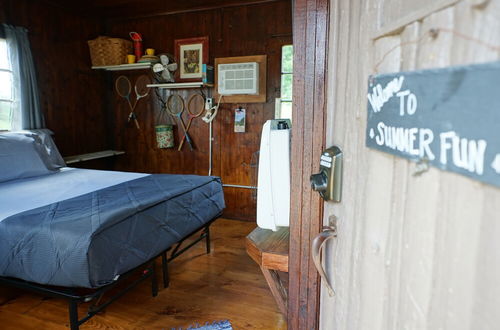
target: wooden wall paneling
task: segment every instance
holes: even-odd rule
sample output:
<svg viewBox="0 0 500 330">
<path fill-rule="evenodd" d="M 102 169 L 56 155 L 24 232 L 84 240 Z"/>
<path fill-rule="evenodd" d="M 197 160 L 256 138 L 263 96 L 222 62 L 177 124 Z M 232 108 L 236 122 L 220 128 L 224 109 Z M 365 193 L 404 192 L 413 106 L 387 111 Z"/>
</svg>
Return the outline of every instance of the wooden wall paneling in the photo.
<svg viewBox="0 0 500 330">
<path fill-rule="evenodd" d="M 224 105 L 224 109 L 231 110 L 225 112 L 222 119 L 221 136 L 226 136 L 230 139 L 236 138 L 235 143 L 221 145 L 221 176 L 226 183 L 252 185 L 256 184 L 250 180 L 253 169 L 248 168 L 253 155 L 260 147 L 260 136 L 262 125 L 265 121 L 274 117 L 274 99 L 276 95 L 276 90 L 280 85 L 281 46 L 273 35 L 291 33 L 291 15 L 281 15 L 282 22 L 277 22 L 275 12 L 282 13 L 290 12 L 289 2 L 281 2 L 273 5 L 273 12 L 267 6 L 252 6 L 248 7 L 225 9 L 223 17 L 223 47 L 226 51 L 227 56 L 242 56 L 250 54 L 250 48 L 255 52 L 251 54 L 267 54 L 267 94 L 266 103 L 252 104 L 242 104 Z M 238 105 L 247 109 L 247 133 L 243 136 L 239 133 L 233 133 L 234 115 L 234 110 Z M 246 189 L 236 193 L 245 195 L 245 199 L 249 206 L 247 219 L 255 219 L 255 192 Z M 234 189 L 226 189 L 225 192 L 227 200 L 239 200 Z M 235 169 L 246 171 L 246 176 L 236 176 Z M 240 145 L 245 146 L 246 152 L 242 152 Z M 256 22 L 266 22 L 269 24 L 256 24 Z M 228 212 L 231 216 L 233 211 L 229 209 Z"/>
<path fill-rule="evenodd" d="M 405 225 L 406 211 L 404 203 L 390 206 L 391 211 L 389 216 L 390 222 L 387 226 L 387 232 L 389 236 L 385 248 L 387 252 L 387 259 L 393 266 L 394 272 L 387 272 L 386 276 L 393 285 L 389 289 L 392 295 L 388 302 L 388 306 L 386 316 L 381 322 L 388 328 L 396 326 L 394 320 L 396 320 L 399 312 L 399 302 L 397 296 L 405 277 L 400 273 L 404 266 L 405 260 L 400 257 L 405 253 L 404 248 L 400 243 L 404 236 L 410 234 L 412 230 Z M 387 72 L 401 70 L 405 71 L 414 70 L 417 64 L 418 44 L 410 44 L 411 41 L 418 39 L 420 31 L 420 22 L 415 22 L 405 27 L 400 36 L 395 36 L 392 38 L 398 40 L 402 43 L 408 43 L 408 46 L 401 48 L 399 52 L 395 52 L 393 60 L 389 62 L 394 64 L 387 64 L 383 70 Z M 405 196 L 409 188 L 410 167 L 408 162 L 401 162 L 391 156 L 393 164 L 392 167 L 393 172 L 391 182 L 395 183 L 389 189 L 391 192 L 391 200 L 397 196 Z M 375 46 L 381 56 L 380 51 L 386 52 L 389 47 L 382 48 L 376 40 Z M 395 68 L 397 61 L 399 68 Z"/>
<path fill-rule="evenodd" d="M 0 3 L 0 22 L 8 22 L 9 20 L 10 12 L 9 8 L 10 2 L 8 1 L 3 1 L 1 2 Z"/>
<path fill-rule="evenodd" d="M 290 237 L 295 238 L 290 241 L 289 270 L 290 279 L 289 288 L 288 325 L 289 329 L 318 329 L 319 291 L 319 281 L 317 272 L 311 260 L 310 248 L 312 239 L 320 232 L 322 225 L 322 201 L 317 193 L 311 191 L 309 180 L 310 175 L 318 169 L 318 161 L 324 146 L 325 132 L 325 102 L 327 62 L 327 52 L 329 0 L 316 0 L 312 1 L 298 0 L 294 6 L 294 97 L 293 111 L 294 125 L 292 139 L 292 167 Z"/>
<path fill-rule="evenodd" d="M 111 18 L 116 20 L 120 20 L 132 18 L 157 17 L 155 16 L 175 15 L 192 12 L 212 10 L 222 8 L 238 7 L 246 5 L 270 3 L 278 0 L 192 0 L 176 1 L 146 0 L 136 1 L 132 0 L 122 1 L 110 0 L 102 1 L 86 1 L 70 2 L 63 0 L 40 0 L 58 8 L 72 11 L 74 13 L 85 16 L 105 18 Z"/>
<path fill-rule="evenodd" d="M 355 213 L 359 201 L 362 197 L 357 198 L 363 190 L 363 182 L 365 178 L 360 176 L 359 172 L 346 170 L 352 162 L 358 163 L 358 158 L 364 148 L 364 142 L 361 137 L 364 132 L 354 129 L 333 129 L 333 127 L 342 127 L 349 124 L 353 117 L 360 121 L 364 115 L 362 108 L 358 112 L 358 106 L 363 107 L 362 103 L 353 103 L 354 96 L 363 92 L 350 89 L 347 83 L 365 79 L 363 72 L 368 71 L 367 67 L 373 64 L 369 61 L 363 62 L 357 60 L 358 56 L 351 56 L 355 54 L 360 55 L 367 53 L 369 49 L 363 41 L 366 37 L 367 31 L 361 22 L 366 19 L 366 8 L 353 0 L 332 1 L 330 30 L 332 34 L 330 49 L 329 78 L 329 90 L 328 97 L 329 101 L 327 134 L 328 145 L 337 144 L 344 152 L 343 179 L 352 183 L 343 185 L 342 203 L 325 203 L 325 216 L 332 213 L 331 209 L 335 208 L 335 214 L 338 218 L 337 229 L 350 239 L 337 239 L 328 246 L 333 247 L 342 245 L 343 249 L 333 256 L 325 256 L 325 266 L 331 270 L 335 263 L 335 270 L 342 269 L 347 276 L 338 277 L 332 272 L 333 286 L 337 295 L 329 300 L 325 298 L 327 294 L 322 295 L 321 310 L 334 308 L 327 302 L 335 301 L 335 308 L 340 308 L 362 299 L 358 296 L 351 294 L 350 290 L 338 290 L 341 285 L 350 288 L 358 275 L 350 264 L 356 261 L 357 251 L 354 247 L 362 240 L 362 236 L 357 234 L 357 230 L 364 217 Z M 345 327 L 356 327 L 357 313 L 335 313 L 336 324 L 341 324 Z M 322 321 L 333 318 L 333 312 L 329 318 L 328 313 L 322 313 Z M 344 204 L 353 206 L 349 208 L 338 208 Z M 330 324 L 326 325 L 322 324 L 322 328 L 328 328 Z"/>
<path fill-rule="evenodd" d="M 383 4 L 381 9 L 384 13 L 380 17 L 381 20 L 379 29 L 371 36 L 375 39 L 391 34 L 395 34 L 402 31 L 405 26 L 422 19 L 432 13 L 455 4 L 460 0 L 428 0 L 416 2 L 410 0 L 408 1 L 388 1 Z M 387 25 L 385 21 L 390 22 Z"/>
<path fill-rule="evenodd" d="M 214 57 L 224 57 L 263 54 L 267 55 L 267 95 L 266 102 L 253 104 L 231 103 L 221 105 L 218 116 L 213 123 L 214 138 L 213 149 L 213 175 L 220 175 L 224 183 L 243 185 L 255 185 L 252 177 L 254 169 L 250 167 L 252 156 L 260 147 L 260 135 L 262 126 L 265 121 L 274 117 L 274 99 L 279 93 L 280 75 L 281 45 L 291 43 L 291 1 L 283 0 L 262 4 L 146 18 L 119 21 L 109 20 L 107 35 L 127 38 L 129 30 L 143 33 L 145 47 L 155 48 L 159 52 L 174 53 L 174 39 L 208 35 L 210 42 L 210 63 L 214 63 Z M 186 144 L 181 152 L 171 149 L 157 150 L 153 129 L 157 108 L 157 103 L 152 96 L 138 106 L 139 122 L 145 127 L 139 132 L 131 126 L 125 125 L 123 112 L 128 105 L 113 93 L 111 97 L 110 111 L 114 112 L 114 124 L 109 133 L 114 136 L 108 139 L 117 141 L 114 148 L 127 151 L 126 155 L 117 159 L 115 169 L 129 171 L 146 171 L 156 173 L 190 173 L 206 175 L 208 171 L 208 125 L 199 119 L 194 120 L 190 134 L 197 148 L 192 153 Z M 255 194 L 251 189 L 225 188 L 227 206 L 225 217 L 249 220 L 255 220 L 256 207 Z M 247 110 L 246 133 L 234 133 L 234 109 L 240 106 Z M 187 99 L 195 90 L 175 91 Z M 177 143 L 182 136 L 182 130 L 176 126 L 177 132 Z M 128 72 L 133 81 L 140 72 Z M 276 12 L 280 14 L 280 19 L 276 19 Z M 213 91 L 205 91 L 213 96 Z M 119 74 L 113 74 L 114 80 Z"/>
<path fill-rule="evenodd" d="M 495 307 L 498 303 L 499 290 L 495 280 L 499 275 L 498 241 L 499 228 L 495 216 L 500 196 L 498 189 L 455 174 L 433 168 L 419 176 L 414 175 L 417 166 L 412 162 L 367 149 L 364 142 L 366 112 L 366 78 L 375 72 L 374 64 L 386 57 L 378 69 L 378 73 L 427 68 L 435 68 L 497 60 L 499 53 L 482 46 L 472 39 L 479 39 L 496 45 L 500 39 L 499 1 L 492 1 L 479 7 L 468 1 L 460 2 L 427 15 L 419 21 L 405 26 L 391 35 L 372 40 L 378 20 L 383 13 L 378 13 L 380 2 L 347 1 L 335 1 L 336 21 L 332 29 L 337 29 L 338 37 L 329 47 L 335 53 L 330 80 L 337 81 L 328 110 L 329 143 L 339 144 L 345 151 L 343 202 L 339 204 L 325 203 L 325 222 L 330 214 L 338 215 L 338 238 L 327 250 L 325 259 L 337 293 L 332 299 L 323 294 L 322 305 L 322 328 L 378 329 L 425 328 L 457 329 L 462 328 L 494 328 L 499 320 Z M 431 28 L 443 28 L 435 38 L 427 37 Z M 359 57 L 351 57 L 352 52 L 358 52 Z M 402 48 L 393 47 L 401 42 Z"/>
<path fill-rule="evenodd" d="M 22 0 L 17 1 L 9 0 L 3 2 L 5 7 L 9 7 L 9 16 L 4 18 L 7 23 L 26 27 L 29 31 L 29 37 L 36 67 L 40 91 L 42 108 L 44 112 L 47 126 L 55 132 L 56 141 L 63 155 L 69 155 L 101 150 L 108 147 L 107 135 L 106 131 L 107 123 L 105 112 L 105 92 L 106 88 L 103 76 L 90 70 L 90 61 L 88 47 L 86 41 L 100 33 L 102 26 L 97 20 L 84 19 L 44 3 Z"/>
<path fill-rule="evenodd" d="M 499 318 L 495 308 L 490 308 L 500 302 L 496 295 L 500 292 L 492 279 L 499 275 L 500 258 L 490 250 L 498 250 L 498 245 L 493 233 L 498 234 L 500 229 L 490 215 L 494 205 L 498 208 L 500 196 L 498 189 L 449 172 L 439 172 L 439 194 L 434 219 L 439 219 L 435 226 L 436 240 L 433 245 L 432 279 L 431 296 L 429 300 L 429 313 L 426 319 L 428 325 L 445 327 L 458 328 L 465 324 L 475 324 L 482 329 L 492 327 L 499 322 Z M 500 38 L 498 27 L 500 22 L 498 16 L 500 5 L 499 1 L 493 1 L 488 7 L 474 8 L 473 3 L 458 3 L 452 7 L 438 12 L 425 19 L 423 25 L 441 25 L 481 40 L 486 40 L 494 44 L 499 44 Z M 431 58 L 427 61 L 446 65 L 461 65 L 496 60 L 500 57 L 497 52 L 453 34 L 444 32 L 437 35 L 435 51 L 442 60 Z M 439 306 L 455 317 L 446 317 L 434 310 L 433 306 Z M 491 262 L 485 263 L 486 258 L 491 258 Z M 462 24 L 466 24 L 469 28 L 465 30 Z"/>
</svg>

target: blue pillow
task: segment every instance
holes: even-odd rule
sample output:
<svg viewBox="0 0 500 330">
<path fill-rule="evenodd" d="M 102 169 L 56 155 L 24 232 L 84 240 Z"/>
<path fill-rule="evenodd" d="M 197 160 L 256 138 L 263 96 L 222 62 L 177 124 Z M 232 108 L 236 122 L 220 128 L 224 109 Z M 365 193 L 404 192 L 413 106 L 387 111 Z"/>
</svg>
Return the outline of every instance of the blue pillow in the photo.
<svg viewBox="0 0 500 330">
<path fill-rule="evenodd" d="M 45 163 L 47 167 L 51 170 L 55 170 L 66 166 L 66 165 L 53 140 L 51 136 L 54 133 L 48 129 L 34 129 L 32 130 L 20 131 L 26 133 L 33 133 L 39 136 L 41 140 L 41 142 L 44 147 L 46 152 L 42 153 L 41 156 Z"/>
<path fill-rule="evenodd" d="M 43 175 L 53 173 L 47 166 L 41 156 L 45 151 L 40 138 L 34 134 L 8 133 L 0 134 L 0 182 Z"/>
</svg>

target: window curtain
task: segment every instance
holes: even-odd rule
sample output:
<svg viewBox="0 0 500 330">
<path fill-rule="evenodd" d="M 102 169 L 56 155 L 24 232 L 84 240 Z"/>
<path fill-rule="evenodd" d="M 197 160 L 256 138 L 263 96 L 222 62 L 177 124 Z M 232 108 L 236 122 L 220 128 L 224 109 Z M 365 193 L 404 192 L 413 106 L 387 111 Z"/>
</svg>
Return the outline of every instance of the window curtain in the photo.
<svg viewBox="0 0 500 330">
<path fill-rule="evenodd" d="M 14 78 L 14 91 L 16 106 L 21 111 L 15 111 L 13 119 L 13 129 L 36 129 L 45 127 L 45 121 L 41 110 L 39 94 L 35 68 L 28 37 L 28 32 L 25 28 L 12 26 L 12 25 L 3 24 L 8 50 Z"/>
</svg>

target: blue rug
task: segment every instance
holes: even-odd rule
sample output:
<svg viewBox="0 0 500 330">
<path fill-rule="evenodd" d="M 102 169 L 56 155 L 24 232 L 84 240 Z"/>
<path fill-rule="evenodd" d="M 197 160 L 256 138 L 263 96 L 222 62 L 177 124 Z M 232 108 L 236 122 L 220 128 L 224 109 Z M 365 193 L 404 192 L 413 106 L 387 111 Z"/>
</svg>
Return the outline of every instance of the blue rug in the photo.
<svg viewBox="0 0 500 330">
<path fill-rule="evenodd" d="M 216 321 L 211 324 L 207 322 L 204 326 L 196 325 L 188 327 L 186 330 L 233 330 L 232 326 L 228 320 L 224 320 L 226 321 Z M 179 329 L 177 330 L 181 330 L 183 329 Z"/>
</svg>

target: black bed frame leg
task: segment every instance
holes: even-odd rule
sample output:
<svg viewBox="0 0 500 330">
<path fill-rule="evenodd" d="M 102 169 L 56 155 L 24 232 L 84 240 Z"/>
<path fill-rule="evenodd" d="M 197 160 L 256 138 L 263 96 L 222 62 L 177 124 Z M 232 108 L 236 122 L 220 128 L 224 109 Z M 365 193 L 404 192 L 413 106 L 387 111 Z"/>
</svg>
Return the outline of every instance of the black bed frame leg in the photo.
<svg viewBox="0 0 500 330">
<path fill-rule="evenodd" d="M 166 251 L 162 253 L 162 270 L 163 282 L 164 288 L 168 288 L 169 286 L 169 281 L 168 264 L 167 255 Z"/>
<path fill-rule="evenodd" d="M 158 286 L 156 272 L 156 261 L 153 261 L 153 262 L 150 269 L 151 269 L 152 274 L 151 275 L 151 280 L 152 296 L 155 297 L 158 295 Z"/>
<path fill-rule="evenodd" d="M 70 329 L 72 330 L 78 330 L 79 328 L 78 309 L 78 303 L 74 299 L 70 299 L 68 303 L 69 303 L 69 309 Z"/>
<path fill-rule="evenodd" d="M 211 250 L 210 237 L 210 226 L 208 226 L 205 228 L 206 242 L 206 250 L 207 254 L 210 254 Z"/>
</svg>

